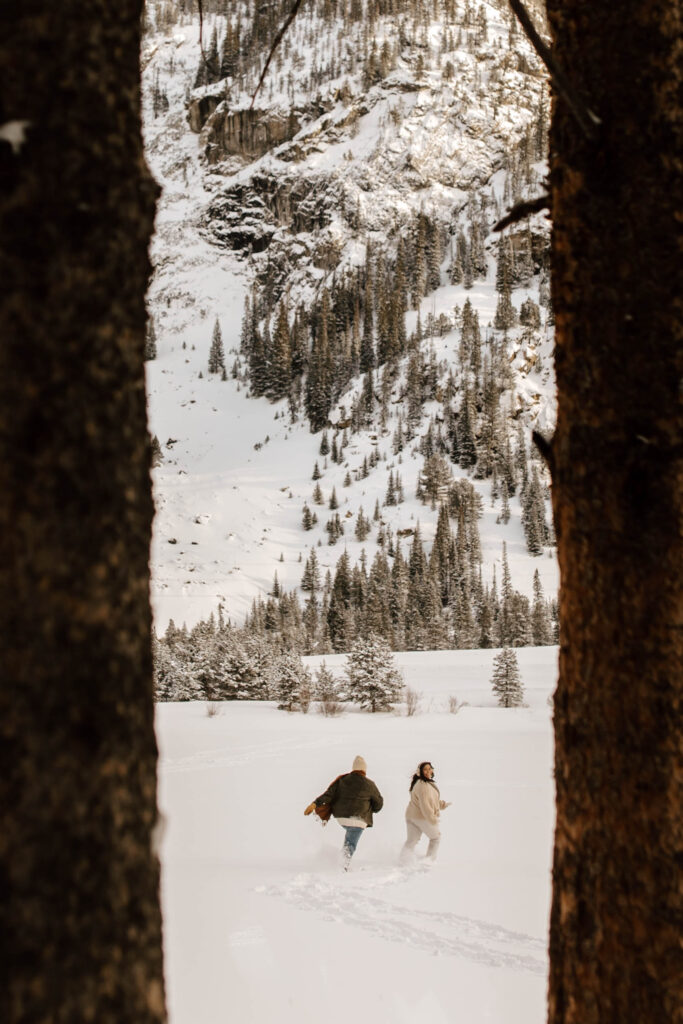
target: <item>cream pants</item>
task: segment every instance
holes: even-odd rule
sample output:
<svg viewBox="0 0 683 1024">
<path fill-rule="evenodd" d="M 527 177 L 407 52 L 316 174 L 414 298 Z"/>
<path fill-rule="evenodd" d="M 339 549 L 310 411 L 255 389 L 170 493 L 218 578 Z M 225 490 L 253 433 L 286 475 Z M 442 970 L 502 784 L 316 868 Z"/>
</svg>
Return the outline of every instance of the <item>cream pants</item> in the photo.
<svg viewBox="0 0 683 1024">
<path fill-rule="evenodd" d="M 426 856 L 431 859 L 435 859 L 440 844 L 441 836 L 439 826 L 421 819 L 416 821 L 414 820 L 406 819 L 407 835 L 406 842 L 402 850 L 402 859 L 406 859 L 414 854 L 416 846 L 423 834 L 427 836 L 429 840 Z"/>
</svg>

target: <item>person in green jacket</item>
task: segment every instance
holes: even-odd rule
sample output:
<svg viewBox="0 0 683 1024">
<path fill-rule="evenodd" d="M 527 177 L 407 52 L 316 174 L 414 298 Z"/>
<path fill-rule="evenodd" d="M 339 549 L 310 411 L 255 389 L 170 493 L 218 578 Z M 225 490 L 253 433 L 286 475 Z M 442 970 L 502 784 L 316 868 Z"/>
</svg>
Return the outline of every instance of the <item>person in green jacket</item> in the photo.
<svg viewBox="0 0 683 1024">
<path fill-rule="evenodd" d="M 367 777 L 367 767 L 365 759 L 357 755 L 354 760 L 351 773 L 341 775 L 330 784 L 326 791 L 309 804 L 303 813 L 307 816 L 323 805 L 329 805 L 332 815 L 345 830 L 345 837 L 343 847 L 344 869 L 348 870 L 349 863 L 356 849 L 358 842 L 366 827 L 373 827 L 373 813 L 377 813 L 383 808 L 383 798 L 375 783 Z"/>
</svg>

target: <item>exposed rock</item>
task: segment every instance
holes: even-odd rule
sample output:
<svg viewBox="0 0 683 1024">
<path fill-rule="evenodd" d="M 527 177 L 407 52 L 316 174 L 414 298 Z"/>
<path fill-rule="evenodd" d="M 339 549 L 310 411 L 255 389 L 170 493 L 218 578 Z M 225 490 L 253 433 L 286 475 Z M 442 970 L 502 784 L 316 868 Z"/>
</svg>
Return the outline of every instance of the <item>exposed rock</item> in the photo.
<svg viewBox="0 0 683 1024">
<path fill-rule="evenodd" d="M 226 102 L 213 110 L 204 127 L 205 155 L 208 165 L 214 165 L 231 156 L 238 155 L 249 161 L 254 160 L 292 138 L 300 131 L 301 123 L 295 110 L 288 111 L 247 109 L 230 110 Z"/>
<path fill-rule="evenodd" d="M 232 250 L 250 249 L 259 253 L 268 247 L 277 229 L 286 228 L 290 235 L 319 231 L 327 226 L 340 205 L 339 183 L 325 175 L 300 177 L 263 174 L 254 174 L 247 183 L 239 182 L 231 185 L 211 202 L 207 210 L 206 225 L 212 238 Z M 327 265 L 327 259 L 320 254 L 318 265 Z"/>
<path fill-rule="evenodd" d="M 223 104 L 227 94 L 227 82 L 222 82 L 195 90 L 189 103 L 187 115 L 191 130 L 196 133 L 200 133 L 207 121 L 218 107 Z"/>
</svg>

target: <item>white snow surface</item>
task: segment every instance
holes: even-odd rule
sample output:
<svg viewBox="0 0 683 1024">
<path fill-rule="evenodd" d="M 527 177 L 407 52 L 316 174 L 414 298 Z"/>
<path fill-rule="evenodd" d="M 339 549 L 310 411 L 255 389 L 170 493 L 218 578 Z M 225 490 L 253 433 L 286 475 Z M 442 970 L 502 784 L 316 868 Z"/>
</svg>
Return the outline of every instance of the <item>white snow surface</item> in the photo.
<svg viewBox="0 0 683 1024">
<path fill-rule="evenodd" d="M 528 708 L 497 709 L 489 686 L 495 650 L 396 654 L 407 683 L 422 693 L 421 713 L 408 718 L 400 705 L 393 713 L 367 714 L 350 707 L 338 719 L 278 711 L 272 703 L 223 703 L 213 718 L 202 703 L 158 705 L 156 725 L 160 750 L 160 805 L 167 821 L 161 848 L 167 989 L 171 1024 L 223 1024 L 228 1019 L 250 1024 L 346 1024 L 351 1018 L 361 1024 L 543 1024 L 545 1011 L 553 808 L 551 711 L 548 699 L 555 686 L 557 648 L 525 648 L 517 651 Z M 334 822 L 325 827 L 302 811 L 339 773 L 349 771 L 355 754 L 363 755 L 386 803 L 362 838 L 348 874 L 342 872 L 339 855 L 344 831 Z M 442 814 L 442 841 L 437 862 L 429 868 L 421 856 L 412 867 L 399 866 L 409 782 L 418 761 L 431 759 L 443 799 L 453 802 Z M 455 715 L 447 710 L 450 695 L 469 703 Z M 340 671 L 342 656 L 327 657 L 327 664 Z"/>
</svg>

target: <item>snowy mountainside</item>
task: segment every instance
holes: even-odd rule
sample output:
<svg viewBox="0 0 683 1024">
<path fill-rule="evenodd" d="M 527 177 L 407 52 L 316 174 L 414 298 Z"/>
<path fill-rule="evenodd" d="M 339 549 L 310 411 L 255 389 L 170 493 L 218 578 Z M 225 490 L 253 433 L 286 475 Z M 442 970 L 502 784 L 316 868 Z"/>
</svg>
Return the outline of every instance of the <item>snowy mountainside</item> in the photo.
<svg viewBox="0 0 683 1024">
<path fill-rule="evenodd" d="M 420 319 L 423 355 L 438 364 L 440 387 L 424 401 L 409 443 L 397 454 L 392 443 L 406 394 L 409 356 L 399 358 L 385 410 L 375 410 L 369 428 L 351 435 L 338 465 L 319 454 L 321 438 L 287 399 L 251 398 L 240 349 L 245 298 L 258 280 L 274 296 L 315 309 L 323 290 L 342 269 L 363 267 L 370 242 L 391 253 L 425 209 L 449 238 L 470 222 L 473 203 L 489 227 L 516 199 L 540 191 L 544 163 L 529 155 L 526 174 L 517 173 L 519 148 L 544 119 L 544 82 L 532 52 L 498 4 L 452 5 L 454 22 L 411 25 L 407 16 L 376 16 L 373 37 L 362 20 L 344 35 L 344 18 L 325 11 L 328 3 L 302 10 L 250 113 L 249 104 L 259 66 L 195 88 L 201 58 L 197 19 L 170 4 L 151 7 L 142 61 L 147 159 L 162 189 L 152 250 L 154 274 L 147 300 L 156 330 L 157 357 L 147 362 L 150 430 L 160 441 L 162 459 L 153 472 L 157 513 L 152 553 L 152 598 L 159 632 L 171 618 L 190 625 L 222 604 L 231 620 L 241 622 L 255 597 L 272 591 L 274 575 L 286 590 L 299 586 L 308 550 L 316 544 L 321 568 L 333 570 L 345 547 L 353 563 L 377 550 L 375 531 L 361 544 L 351 528 L 361 506 L 369 518 L 378 502 L 384 527 L 395 534 L 419 526 L 428 544 L 435 531 L 437 511 L 414 497 L 421 468 L 419 439 L 444 417 L 443 385 L 450 369 L 460 367 L 462 310 L 468 300 L 480 320 L 485 349 L 495 340 L 497 235 L 485 241 L 485 272 L 471 282 L 450 283 L 453 244 L 441 252 L 440 284 L 405 312 L 405 332 L 415 334 Z M 502 340 L 508 372 L 501 405 L 513 431 L 518 423 L 547 432 L 553 427 L 552 328 L 547 319 L 534 330 L 513 326 Z M 484 502 L 481 532 L 484 579 L 501 579 L 501 542 L 505 541 L 514 586 L 529 596 L 535 568 L 548 597 L 555 594 L 558 572 L 551 547 L 533 559 L 526 550 L 519 497 L 510 498 L 510 521 L 501 522 L 500 494 L 493 499 L 491 480 L 470 476 Z M 313 530 L 302 530 L 302 505 L 312 506 L 312 469 L 318 460 L 326 505 L 335 489 L 346 535 L 330 546 L 321 508 Z M 245 38 L 253 11 L 232 2 L 204 20 L 205 57 L 214 27 L 219 42 L 240 18 Z M 347 382 L 329 410 L 330 423 L 345 422 L 364 385 L 358 375 Z M 530 298 L 543 307 L 542 267 L 510 291 L 515 308 Z M 227 374 L 208 373 L 208 357 L 216 319 L 221 328 Z M 400 472 L 406 501 L 385 507 L 388 476 Z M 375 452 L 380 456 L 370 476 L 358 478 L 361 464 Z M 530 223 L 534 237 L 547 236 L 547 223 L 539 216 Z M 373 38 L 376 63 L 384 52 L 387 73 L 372 68 Z M 468 475 L 454 464 L 454 477 Z"/>
</svg>

